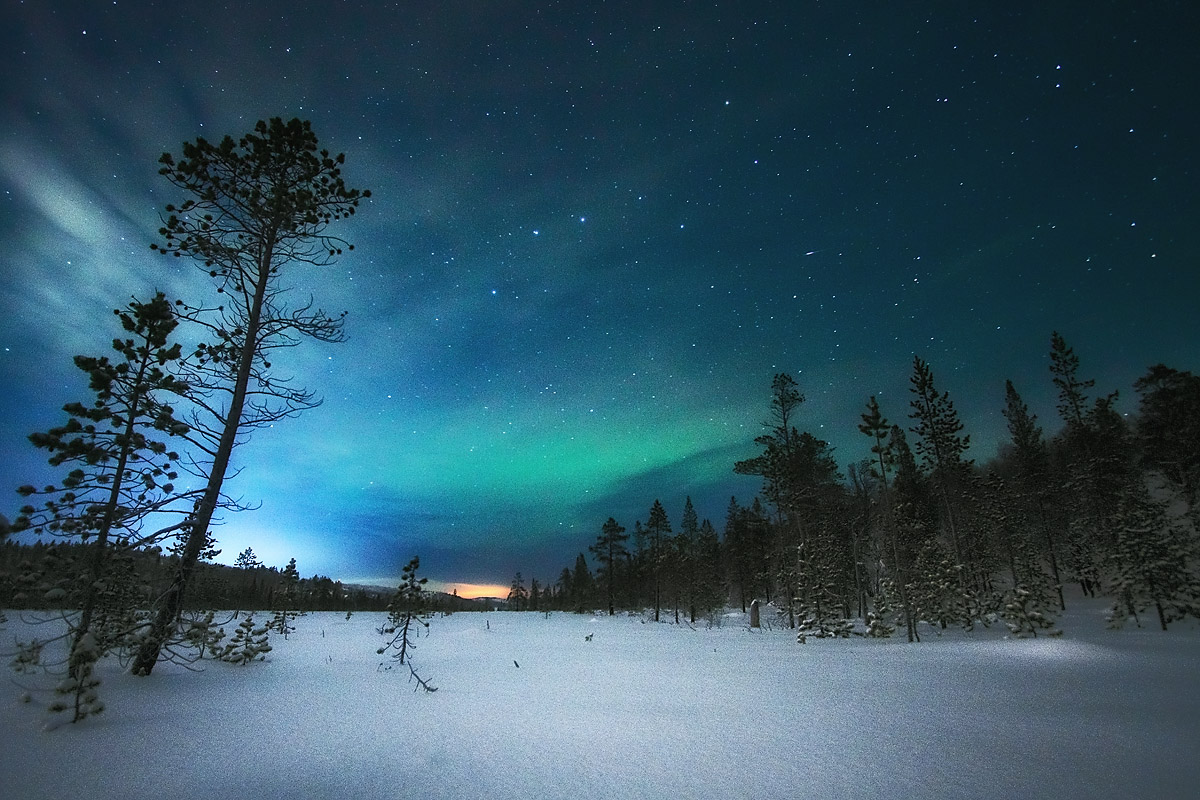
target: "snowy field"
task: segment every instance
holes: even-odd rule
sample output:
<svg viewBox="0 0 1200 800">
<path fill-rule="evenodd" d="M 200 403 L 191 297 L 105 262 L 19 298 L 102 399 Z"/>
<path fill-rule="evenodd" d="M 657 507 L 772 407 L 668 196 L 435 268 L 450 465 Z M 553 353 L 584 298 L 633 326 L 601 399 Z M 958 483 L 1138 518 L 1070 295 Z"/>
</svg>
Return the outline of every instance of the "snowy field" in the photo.
<svg viewBox="0 0 1200 800">
<path fill-rule="evenodd" d="M 1152 629 L 1109 632 L 1098 605 L 1067 616 L 1068 638 L 1006 641 L 997 629 L 927 638 L 925 642 L 851 640 L 800 644 L 784 629 L 750 631 L 740 613 L 711 629 L 642 622 L 641 618 L 529 613 L 462 613 L 434 620 L 414 659 L 438 692 L 415 692 L 406 670 L 378 671 L 381 614 L 315 614 L 300 618 L 289 642 L 275 636 L 269 661 L 244 667 L 206 661 L 202 673 L 162 664 L 148 680 L 125 675 L 114 662 L 101 665 L 106 712 L 81 723 L 44 731 L 49 694 L 34 690 L 32 702 L 20 702 L 26 687 L 48 686 L 45 678 L 9 673 L 0 696 L 0 799 L 191 798 L 522 798 L 1055 798 L 1194 798 L 1200 795 L 1200 630 L 1190 622 L 1166 634 Z M 1 649 L 32 635 L 17 612 L 9 612 Z"/>
</svg>

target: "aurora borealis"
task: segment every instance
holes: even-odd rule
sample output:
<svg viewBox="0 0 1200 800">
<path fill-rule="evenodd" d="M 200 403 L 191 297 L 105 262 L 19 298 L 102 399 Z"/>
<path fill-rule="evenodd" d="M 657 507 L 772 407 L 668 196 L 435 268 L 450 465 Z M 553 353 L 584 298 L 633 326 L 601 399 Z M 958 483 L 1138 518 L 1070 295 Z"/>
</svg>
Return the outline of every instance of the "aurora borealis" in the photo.
<svg viewBox="0 0 1200 800">
<path fill-rule="evenodd" d="M 53 480 L 26 434 L 60 422 L 62 403 L 87 397 L 71 355 L 106 353 L 115 308 L 157 290 L 196 299 L 211 291 L 196 270 L 150 253 L 163 205 L 180 200 L 157 174 L 157 156 L 196 136 L 241 135 L 266 116 L 309 118 L 324 147 L 346 154 L 346 182 L 374 194 L 341 233 L 357 245 L 331 269 L 294 271 L 296 293 L 348 314 L 348 343 L 294 349 L 276 364 L 326 399 L 322 407 L 257 435 L 241 449 L 231 492 L 262 508 L 227 518 L 215 532 L 228 561 L 249 545 L 268 563 L 346 580 L 390 579 L 414 552 L 434 580 L 505 584 L 517 569 L 546 583 L 614 516 L 630 529 L 658 497 L 676 522 L 686 496 L 720 528 L 730 495 L 749 501 L 758 482 L 732 474 L 733 461 L 753 455 L 773 373 L 790 372 L 806 395 L 800 426 L 831 442 L 842 465 L 868 455 L 857 417 L 873 393 L 892 422 L 905 422 L 912 356 L 926 358 L 966 424 L 976 460 L 987 460 L 1004 437 L 1003 380 L 1011 378 L 1050 432 L 1057 428 L 1047 364 L 1050 331 L 1061 330 L 1100 392 L 1118 390 L 1133 411 L 1132 381 L 1154 363 L 1200 369 L 1195 303 L 1200 294 L 1197 146 L 1200 12 L 1191 3 L 1002 5 L 773 3 L 486 3 L 239 3 L 226 9 L 131 2 L 11 3 L 0 47 L 4 100 L 0 113 L 0 235 L 5 243 L 0 301 L 0 487 Z"/>
</svg>

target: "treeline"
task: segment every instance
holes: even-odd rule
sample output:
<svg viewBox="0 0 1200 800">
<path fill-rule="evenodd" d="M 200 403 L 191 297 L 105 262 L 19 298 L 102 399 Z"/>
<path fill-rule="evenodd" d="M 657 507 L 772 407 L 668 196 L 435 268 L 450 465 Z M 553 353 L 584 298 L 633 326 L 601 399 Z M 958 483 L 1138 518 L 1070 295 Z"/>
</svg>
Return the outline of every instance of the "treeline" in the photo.
<svg viewBox="0 0 1200 800">
<path fill-rule="evenodd" d="M 939 629 L 1003 622 L 1017 637 L 1056 633 L 1055 616 L 1066 607 L 1064 584 L 1077 583 L 1085 595 L 1110 598 L 1110 622 L 1115 626 L 1149 616 L 1161 628 L 1187 616 L 1200 616 L 1200 515 L 1196 503 L 1200 480 L 1200 377 L 1157 364 L 1134 384 L 1140 407 L 1131 419 L 1115 411 L 1116 392 L 1092 397 L 1093 381 L 1080 375 L 1078 357 L 1057 332 L 1051 336 L 1050 365 L 1061 428 L 1048 437 L 1010 380 L 1006 383 L 1002 409 L 1011 436 L 992 460 L 980 466 L 967 457 L 970 442 L 948 393 L 938 390 L 931 366 L 914 358 L 906 425 L 890 423 L 874 396 L 867 400 L 856 427 L 869 440 L 871 456 L 840 471 L 828 443 L 798 427 L 804 396 L 789 374 L 776 375 L 771 386 L 768 431 L 755 440 L 762 453 L 733 465 L 735 473 L 762 476 L 762 493 L 747 505 L 731 500 L 720 538 L 708 519 L 698 523 L 689 497 L 676 530 L 657 499 L 631 535 L 610 517 L 590 548 L 596 573 L 582 552 L 553 587 L 528 594 L 515 582 L 510 601 L 578 610 L 652 609 L 657 621 L 664 611 L 691 621 L 713 614 L 730 601 L 744 609 L 754 598 L 771 604 L 802 641 L 808 637 L 889 636 L 899 630 L 911 641 L 919 640 L 922 624 Z"/>
<path fill-rule="evenodd" d="M 396 588 L 346 584 L 322 575 L 301 578 L 294 558 L 283 568 L 263 565 L 251 548 L 245 548 L 233 566 L 207 561 L 200 564 L 185 606 L 187 612 L 228 611 L 293 611 L 299 613 L 323 611 L 387 611 Z M 89 544 L 59 540 L 38 541 L 26 545 L 9 540 L 0 545 L 0 609 L 72 611 L 78 609 L 83 596 L 82 582 L 90 576 L 88 569 L 93 552 Z M 179 556 L 159 548 L 122 548 L 118 542 L 111 552 L 110 575 L 101 592 L 102 605 L 142 618 L 178 567 Z M 489 603 L 426 590 L 423 595 L 423 608 L 428 612 L 449 613 L 457 611 L 490 610 Z"/>
<path fill-rule="evenodd" d="M 239 558 L 247 557 L 253 563 L 238 567 L 209 562 L 201 563 L 184 609 L 191 611 L 216 609 L 247 611 L 274 610 L 284 605 L 297 611 L 386 611 L 391 592 L 356 586 L 349 587 L 326 576 L 299 577 L 294 559 L 284 569 L 262 565 L 248 548 Z M 82 600 L 83 582 L 88 576 L 92 548 L 87 544 L 65 541 L 37 541 L 27 545 L 8 541 L 0 546 L 0 608 L 40 610 L 78 609 Z M 115 548 L 111 553 L 110 576 L 105 585 L 103 600 L 110 605 L 118 599 L 111 594 L 117 593 L 134 609 L 148 609 L 170 580 L 180 558 L 159 548 Z"/>
</svg>

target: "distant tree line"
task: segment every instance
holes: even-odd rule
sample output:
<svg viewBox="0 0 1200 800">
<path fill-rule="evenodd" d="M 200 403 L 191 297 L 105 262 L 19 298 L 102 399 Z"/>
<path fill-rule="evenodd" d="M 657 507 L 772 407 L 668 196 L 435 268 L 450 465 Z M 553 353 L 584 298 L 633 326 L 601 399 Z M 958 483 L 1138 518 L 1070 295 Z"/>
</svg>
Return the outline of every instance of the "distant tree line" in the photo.
<svg viewBox="0 0 1200 800">
<path fill-rule="evenodd" d="M 761 454 L 734 464 L 734 472 L 762 477 L 762 492 L 745 505 L 731 498 L 720 538 L 709 520 L 699 523 L 688 497 L 676 531 L 658 499 L 630 535 L 614 518 L 605 522 L 590 549 L 597 573 L 593 574 L 582 551 L 553 586 L 526 594 L 515 581 L 510 602 L 579 611 L 635 609 L 692 621 L 715 614 L 728 602 L 744 610 L 753 598 L 771 605 L 802 642 L 808 637 L 889 636 L 899 630 L 911 641 L 919 640 L 922 630 L 1003 623 L 1016 637 L 1055 634 L 1055 617 L 1067 607 L 1063 584 L 1076 583 L 1085 595 L 1109 598 L 1111 625 L 1150 620 L 1161 629 L 1186 616 L 1200 616 L 1200 522 L 1200 377 L 1157 364 L 1134 384 L 1140 403 L 1130 419 L 1115 411 L 1116 393 L 1092 396 L 1093 381 L 1082 376 L 1073 350 L 1056 331 L 1050 341 L 1050 377 L 1057 391 L 1061 429 L 1048 437 L 1010 380 L 1006 383 L 1002 409 L 1010 436 L 993 459 L 980 466 L 967 456 L 970 441 L 949 394 L 938 389 L 930 364 L 914 357 L 906 425 L 890 422 L 874 396 L 866 399 L 857 427 L 870 443 L 871 457 L 839 469 L 827 442 L 798 427 L 804 396 L 789 374 L 777 374 L 772 381 L 766 432 L 755 440 Z"/>
<path fill-rule="evenodd" d="M 245 549 L 234 566 L 208 562 L 201 563 L 184 610 L 272 611 L 283 606 L 300 613 L 320 611 L 385 611 L 390 598 L 390 591 L 368 587 L 350 587 L 323 575 L 300 578 L 294 558 L 283 568 L 262 565 L 250 548 Z M 36 610 L 79 609 L 86 589 L 81 576 L 86 575 L 91 553 L 88 545 L 64 541 L 39 541 L 26 545 L 8 541 L 0 546 L 0 607 Z M 180 557 L 159 548 L 131 548 L 114 551 L 111 571 L 114 579 L 102 589 L 103 606 L 110 609 L 120 599 L 128 599 L 129 611 L 145 610 L 169 582 Z M 433 610 L 453 609 L 452 598 L 432 593 Z M 117 590 L 123 597 L 109 597 Z"/>
</svg>

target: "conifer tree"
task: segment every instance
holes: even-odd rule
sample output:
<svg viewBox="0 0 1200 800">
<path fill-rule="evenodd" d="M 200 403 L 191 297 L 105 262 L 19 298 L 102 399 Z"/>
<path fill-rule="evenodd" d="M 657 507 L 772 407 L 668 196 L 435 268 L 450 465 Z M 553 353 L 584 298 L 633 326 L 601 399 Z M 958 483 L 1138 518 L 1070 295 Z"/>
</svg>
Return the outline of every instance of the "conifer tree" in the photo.
<svg viewBox="0 0 1200 800">
<path fill-rule="evenodd" d="M 151 626 L 132 667 L 133 674 L 149 675 L 179 619 L 185 596 L 206 544 L 212 519 L 221 503 L 223 485 L 234 449 L 253 428 L 265 427 L 320 404 L 313 394 L 270 372 L 272 351 L 297 345 L 304 337 L 332 343 L 342 339 L 342 316 L 331 316 L 311 303 L 290 307 L 282 273 L 298 265 L 327 266 L 349 245 L 326 231 L 332 222 L 354 215 L 360 201 L 371 193 L 347 187 L 340 173 L 345 157 L 318 150 L 317 139 L 307 121 L 272 118 L 237 141 L 227 136 L 217 145 L 200 138 L 183 145 L 183 158 L 162 154 L 160 174 L 189 197 L 178 206 L 168 204 L 160 233 L 164 240 L 153 247 L 167 256 L 191 258 L 213 279 L 219 302 L 181 305 L 181 316 L 206 338 L 188 360 L 186 376 L 196 401 L 190 422 L 196 447 L 203 453 L 202 476 L 207 483 L 185 530 L 185 545 L 170 586 L 161 597 Z"/>
<path fill-rule="evenodd" d="M 695 591 L 694 604 L 703 615 L 712 619 L 715 612 L 724 607 L 727 597 L 725 582 L 721 567 L 722 559 L 720 538 L 710 520 L 706 518 L 700 524 L 695 554 Z"/>
<path fill-rule="evenodd" d="M 217 658 L 221 655 L 218 649 L 221 640 L 225 638 L 225 631 L 215 623 L 215 612 L 210 610 L 195 618 L 187 627 L 184 637 L 187 642 L 196 652 L 196 658 L 203 659 L 207 654 Z"/>
<path fill-rule="evenodd" d="M 49 711 L 53 713 L 72 712 L 70 722 L 76 723 L 91 715 L 98 714 L 104 710 L 104 704 L 99 698 L 97 691 L 101 681 L 94 675 L 94 668 L 101 655 L 100 649 L 90 630 L 85 630 L 73 640 L 68 661 L 68 673 L 56 687 L 54 692 L 60 697 L 49 706 Z"/>
<path fill-rule="evenodd" d="M 524 584 L 524 578 L 519 570 L 515 575 L 507 599 L 510 609 L 514 611 L 521 611 L 526 609 L 529 601 L 529 593 Z"/>
<path fill-rule="evenodd" d="M 958 495 L 969 461 L 962 457 L 969 446 L 969 435 L 961 435 L 963 428 L 947 392 L 939 392 L 934 385 L 934 377 L 928 363 L 915 356 L 910 390 L 914 397 L 910 404 L 912 409 L 910 416 L 916 423 L 911 429 L 919 438 L 915 448 L 933 477 L 942 505 L 948 530 L 952 557 L 961 563 L 967 561 L 955 517 Z"/>
<path fill-rule="evenodd" d="M 589 549 L 596 557 L 605 585 L 605 592 L 610 616 L 615 615 L 616 572 L 620 559 L 628 555 L 623 543 L 629 538 L 624 528 L 611 516 L 604 524 L 596 541 Z"/>
<path fill-rule="evenodd" d="M 1165 631 L 1169 623 L 1188 615 L 1200 616 L 1200 579 L 1197 572 L 1200 562 L 1195 533 L 1170 516 L 1163 502 L 1152 498 L 1144 485 L 1130 485 L 1122 497 L 1116 520 L 1116 542 L 1109 554 L 1114 602 L 1110 615 L 1110 623 L 1118 627 L 1131 616 L 1140 626 L 1139 613 L 1152 606 L 1155 610 L 1160 627 Z"/>
<path fill-rule="evenodd" d="M 963 426 L 947 392 L 939 392 L 935 386 L 933 373 L 928 364 L 918 357 L 914 357 L 914 368 L 910 390 L 913 396 L 910 417 L 916 423 L 910 430 L 919 437 L 915 450 L 922 458 L 938 497 L 941 515 L 949 546 L 949 554 L 959 575 L 958 600 L 951 605 L 963 612 L 960 622 L 969 627 L 978 596 L 987 582 L 987 570 L 980 553 L 980 542 L 967 540 L 968 531 L 962 520 L 972 461 L 963 457 L 969 446 L 969 435 L 962 435 Z"/>
<path fill-rule="evenodd" d="M 219 655 L 219 660 L 238 665 L 245 665 L 257 660 L 265 660 L 265 655 L 272 650 L 269 640 L 269 626 L 256 626 L 251 612 L 241 621 Z"/>
<path fill-rule="evenodd" d="M 27 485 L 17 489 L 24 496 L 48 496 L 40 510 L 27 504 L 13 527 L 43 531 L 88 543 L 91 551 L 87 564 L 78 574 L 78 592 L 72 604 L 79 608 L 79 615 L 69 619 L 73 663 L 90 672 L 93 651 L 98 659 L 135 633 L 134 607 L 139 595 L 119 550 L 140 544 L 151 544 L 173 531 L 170 525 L 152 534 L 143 534 L 143 524 L 155 514 L 159 519 L 184 512 L 178 506 L 188 498 L 175 490 L 177 453 L 168 448 L 170 438 L 187 435 L 188 427 L 176 419 L 169 400 L 187 392 L 187 387 L 166 371 L 181 355 L 180 345 L 169 340 L 178 323 L 165 296 L 160 292 L 147 302 L 131 301 L 124 310 L 114 311 L 126 335 L 111 340 L 117 358 L 76 356 L 73 363 L 87 375 L 96 400 L 86 405 L 75 401 L 62 407 L 69 417 L 64 425 L 28 437 L 34 445 L 50 452 L 50 466 L 72 466 L 60 485 L 39 490 Z M 71 674 L 79 692 L 94 693 L 94 687 L 83 689 L 92 678 Z M 76 719 L 86 714 L 80 710 L 81 695 L 76 695 Z M 96 614 L 101 616 L 101 628 L 93 631 Z"/>
<path fill-rule="evenodd" d="M 690 496 L 687 496 L 680 522 L 680 529 L 674 540 L 673 559 L 675 566 L 673 580 L 675 595 L 687 605 L 689 621 L 694 624 L 696 620 L 697 607 L 699 559 L 699 520 Z M 680 602 L 676 600 L 676 609 L 677 625 Z"/>
<path fill-rule="evenodd" d="M 258 558 L 251 547 L 248 547 L 239 554 L 235 561 L 234 566 L 241 569 L 254 570 L 261 568 L 263 564 Z"/>
<path fill-rule="evenodd" d="M 724 553 L 726 573 L 733 584 L 737 586 L 742 613 L 746 613 L 748 600 L 753 592 L 752 582 L 751 553 L 748 518 L 748 510 L 742 508 L 738 503 L 736 497 L 731 497 L 727 512 L 724 531 L 725 545 Z"/>
<path fill-rule="evenodd" d="M 414 556 L 402 570 L 401 580 L 396 592 L 388 606 L 388 622 L 381 631 L 384 635 L 392 637 L 385 645 L 377 650 L 380 655 L 392 649 L 392 657 L 401 664 L 405 664 L 410 651 L 415 649 L 415 630 L 413 626 L 428 627 L 428 611 L 424 586 L 427 582 L 426 578 L 416 578 L 419 567 L 419 557 Z"/>
<path fill-rule="evenodd" d="M 581 614 L 586 613 L 591 602 L 594 589 L 593 577 L 583 553 L 581 551 L 577 556 L 574 571 L 571 576 L 571 599 L 575 612 Z"/>
<path fill-rule="evenodd" d="M 144 585 L 134 563 L 133 550 L 126 539 L 116 539 L 105 562 L 103 577 L 82 589 L 84 597 L 91 596 L 92 615 L 88 628 L 94 637 L 102 656 L 115 651 L 123 662 L 137 642 L 137 635 L 142 623 L 141 607 L 145 599 Z M 90 570 L 82 576 L 86 581 L 93 574 Z"/>
<path fill-rule="evenodd" d="M 846 507 L 853 510 L 847 526 L 850 532 L 850 555 L 853 574 L 852 588 L 857 618 L 865 619 L 868 612 L 868 598 L 872 593 L 873 582 L 868 563 L 883 565 L 883 559 L 874 537 L 876 518 L 881 516 L 876 510 L 875 486 L 873 482 L 874 469 L 870 458 L 847 464 L 847 475 L 849 490 Z"/>
<path fill-rule="evenodd" d="M 895 632 L 894 613 L 891 603 L 896 590 L 894 581 L 890 578 L 884 578 L 879 584 L 872 609 L 868 612 L 865 620 L 867 636 L 873 638 L 888 638 Z"/>
<path fill-rule="evenodd" d="M 648 556 L 652 573 L 652 580 L 655 622 L 660 621 L 660 614 L 662 595 L 662 569 L 666 560 L 666 549 L 672 529 L 665 510 L 657 498 L 651 507 L 645 529 L 650 544 Z"/>
<path fill-rule="evenodd" d="M 564 567 L 557 582 L 558 598 L 557 607 L 564 610 L 571 607 L 574 581 L 570 567 Z"/>
<path fill-rule="evenodd" d="M 295 558 L 291 558 L 281 574 L 282 582 L 274 596 L 275 612 L 272 621 L 268 626 L 282 635 L 286 641 L 290 633 L 296 630 L 290 621 L 297 617 L 296 605 L 298 584 L 300 580 Z"/>
<path fill-rule="evenodd" d="M 1056 441 L 1064 461 L 1064 490 L 1070 519 L 1067 526 L 1069 563 L 1086 594 L 1093 594 L 1103 586 L 1117 542 L 1117 518 L 1122 497 L 1143 479 L 1134 456 L 1131 433 L 1125 421 L 1115 408 L 1116 392 L 1090 402 L 1085 392 L 1094 382 L 1078 378 L 1079 359 L 1056 331 L 1051 340 L 1051 373 L 1059 394 L 1058 409 L 1066 425 Z"/>
<path fill-rule="evenodd" d="M 985 526 L 988 537 L 994 544 L 1011 577 L 1007 592 L 994 592 L 989 602 L 1016 637 L 1036 636 L 1038 630 L 1051 631 L 1054 623 L 1052 607 L 1058 604 L 1053 580 L 1044 572 L 1041 550 L 1034 545 L 1038 535 L 1029 522 L 1030 509 L 1018 501 L 1019 493 L 1010 488 L 1009 482 L 993 472 L 978 485 L 979 491 L 975 499 L 977 520 Z"/>
<path fill-rule="evenodd" d="M 938 538 L 932 536 L 924 540 L 915 558 L 913 569 L 913 581 L 908 590 L 918 618 L 943 630 L 952 624 L 960 623 L 969 630 L 972 621 L 969 616 L 962 588 L 963 583 L 961 567 Z"/>
<path fill-rule="evenodd" d="M 910 580 L 908 559 L 903 557 L 899 531 L 889 478 L 896 465 L 899 446 L 904 443 L 902 429 L 897 428 L 899 440 L 893 438 L 892 427 L 882 413 L 875 396 L 871 396 L 858 428 L 860 432 L 870 437 L 873 442 L 870 451 L 875 458 L 872 474 L 880 481 L 882 496 L 882 513 L 890 567 L 890 577 L 880 581 L 880 596 L 876 601 L 875 618 L 880 621 L 889 613 L 891 598 L 883 593 L 884 580 L 890 580 L 889 586 L 895 587 L 899 596 L 909 643 L 916 639 L 916 621 L 912 605 L 908 598 L 907 589 Z M 876 624 L 874 636 L 881 635 L 887 625 L 881 621 Z M 913 457 L 907 453 L 910 462 Z"/>
<path fill-rule="evenodd" d="M 764 449 L 758 457 L 734 463 L 734 471 L 739 474 L 760 475 L 763 479 L 763 495 L 775 508 L 774 538 L 770 548 L 773 578 L 778 579 L 789 627 L 795 627 L 797 613 L 806 618 L 812 617 L 812 610 L 824 604 L 818 597 L 832 590 L 827 578 L 838 572 L 843 555 L 838 539 L 828 528 L 830 510 L 841 501 L 840 477 L 828 443 L 807 432 L 800 432 L 794 425 L 796 413 L 804 399 L 790 375 L 781 373 L 774 377 L 771 390 L 771 417 L 763 423 L 769 430 L 754 441 Z"/>
<path fill-rule="evenodd" d="M 241 584 L 241 590 L 238 595 L 248 608 L 261 608 L 261 599 L 259 595 L 259 573 L 265 566 L 254 552 L 252 547 L 248 547 L 235 558 L 234 566 L 248 573 L 249 579 L 248 585 L 244 580 Z M 239 612 L 235 611 L 235 618 Z"/>
<path fill-rule="evenodd" d="M 1006 600 L 1000 613 L 1002 619 L 1015 638 L 1036 638 L 1041 630 L 1043 635 L 1052 636 L 1061 635 L 1062 631 L 1057 629 L 1053 621 L 1042 609 L 1041 604 L 1036 601 L 1035 593 L 1022 584 L 1017 584 L 1012 590 Z"/>
<path fill-rule="evenodd" d="M 1058 545 L 1050 520 L 1049 503 L 1050 469 L 1048 450 L 1040 427 L 1010 380 L 1006 380 L 1006 404 L 1002 412 L 1007 421 L 1018 475 L 1016 500 L 1027 509 L 1032 522 L 1040 532 L 1061 609 L 1066 609 L 1059 564 Z"/>
<path fill-rule="evenodd" d="M 1137 434 L 1140 444 L 1141 462 L 1148 469 L 1160 474 L 1183 498 L 1194 512 L 1200 495 L 1200 376 L 1156 364 L 1134 383 L 1134 388 L 1141 396 L 1137 424 Z"/>
<path fill-rule="evenodd" d="M 1078 377 L 1079 359 L 1058 332 L 1054 331 L 1051 336 L 1050 368 L 1053 378 L 1053 383 L 1058 390 L 1058 401 L 1057 408 L 1061 417 L 1066 424 L 1070 435 L 1076 429 L 1083 427 L 1088 409 L 1088 398 L 1085 391 L 1094 386 L 1094 380 L 1082 380 Z"/>
<path fill-rule="evenodd" d="M 746 523 L 752 570 L 752 576 L 755 586 L 755 594 L 770 602 L 775 594 L 775 577 L 771 564 L 773 545 L 777 538 L 775 531 L 778 526 L 773 522 L 759 497 L 755 496 L 746 512 Z"/>
</svg>

